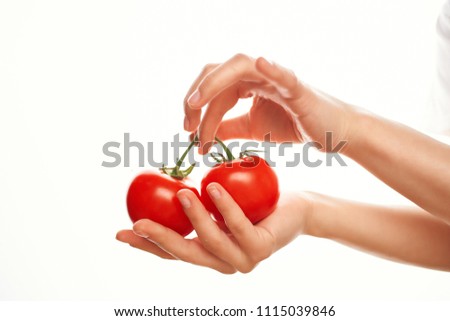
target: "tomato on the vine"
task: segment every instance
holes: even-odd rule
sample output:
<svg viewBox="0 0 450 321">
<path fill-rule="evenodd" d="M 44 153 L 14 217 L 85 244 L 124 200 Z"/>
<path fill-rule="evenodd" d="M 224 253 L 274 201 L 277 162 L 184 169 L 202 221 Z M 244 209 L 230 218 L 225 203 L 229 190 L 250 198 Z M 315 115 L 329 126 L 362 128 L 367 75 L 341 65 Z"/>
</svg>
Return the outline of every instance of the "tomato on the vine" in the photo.
<svg viewBox="0 0 450 321">
<path fill-rule="evenodd" d="M 171 177 L 168 175 L 155 172 L 147 172 L 139 175 L 134 179 L 129 188 L 127 196 L 127 204 L 129 216 L 133 222 L 143 219 L 149 219 L 165 226 L 177 232 L 183 236 L 187 235 L 193 231 L 193 226 L 185 214 L 176 194 L 179 190 L 187 188 L 194 192 L 200 198 L 197 189 L 186 184 L 186 181 Z"/>
<path fill-rule="evenodd" d="M 186 215 L 176 195 L 179 190 L 184 189 L 189 189 L 201 198 L 196 188 L 191 186 L 186 178 L 194 168 L 194 164 L 184 171 L 180 169 L 184 159 L 189 151 L 193 146 L 195 142 L 192 142 L 173 168 L 164 167 L 160 169 L 161 172 L 152 171 L 140 174 L 133 180 L 129 188 L 127 196 L 127 205 L 129 216 L 133 223 L 141 219 L 149 219 L 165 226 L 177 232 L 183 236 L 187 235 L 193 231 L 193 227 L 190 221 Z"/>
<path fill-rule="evenodd" d="M 196 188 L 192 187 L 186 179 L 195 165 L 191 165 L 187 170 L 181 170 L 180 167 L 188 152 L 195 143 L 195 139 L 178 161 L 175 167 L 171 168 L 162 167 L 161 173 L 155 172 L 142 173 L 135 178 L 129 188 L 127 196 L 127 205 L 130 218 L 134 222 L 143 219 L 149 219 L 165 226 L 185 236 L 193 231 L 193 227 L 176 196 L 177 192 L 182 189 L 189 189 L 197 195 L 207 209 L 217 221 L 224 221 L 222 216 L 208 195 L 206 188 L 211 182 L 217 182 L 223 186 L 241 208 L 250 221 L 254 224 L 265 218 L 275 210 L 279 197 L 278 180 L 274 171 L 264 159 L 254 155 L 245 154 L 238 159 L 234 159 L 231 153 L 223 143 L 216 138 L 224 148 L 227 154 L 227 158 L 220 154 L 222 161 L 210 170 L 203 178 L 201 184 L 201 196 Z"/>
<path fill-rule="evenodd" d="M 201 182 L 201 200 L 205 207 L 213 216 L 218 221 L 224 221 L 222 216 L 212 201 L 205 188 L 212 182 L 216 182 L 223 186 L 239 206 L 250 221 L 254 224 L 265 218 L 275 210 L 279 197 L 278 179 L 274 171 L 264 159 L 257 156 L 247 156 L 237 159 L 233 159 L 230 152 L 226 149 L 229 158 L 218 164 L 208 171 Z"/>
</svg>

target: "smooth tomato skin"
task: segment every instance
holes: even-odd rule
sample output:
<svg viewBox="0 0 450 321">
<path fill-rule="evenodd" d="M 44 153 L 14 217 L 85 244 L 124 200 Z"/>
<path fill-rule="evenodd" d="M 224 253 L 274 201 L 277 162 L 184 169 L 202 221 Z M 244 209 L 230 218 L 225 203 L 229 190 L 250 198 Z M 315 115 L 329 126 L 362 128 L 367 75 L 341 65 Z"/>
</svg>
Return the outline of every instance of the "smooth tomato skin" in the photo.
<svg viewBox="0 0 450 321">
<path fill-rule="evenodd" d="M 201 200 L 205 207 L 213 216 L 218 221 L 224 221 L 222 216 L 210 198 L 206 188 L 211 182 L 216 182 L 223 186 L 233 198 L 243 211 L 249 220 L 254 224 L 265 218 L 275 210 L 279 197 L 278 179 L 273 169 L 269 166 L 265 160 L 257 156 L 248 156 L 241 159 L 237 159 L 232 161 L 219 164 L 212 168 L 203 178 L 201 184 Z"/>
<path fill-rule="evenodd" d="M 182 189 L 190 189 L 199 197 L 197 189 L 191 186 L 187 185 L 187 180 L 178 180 L 167 175 L 156 172 L 147 172 L 139 175 L 133 180 L 129 188 L 127 196 L 127 205 L 129 216 L 133 223 L 141 219 L 149 219 L 165 226 L 177 232 L 183 236 L 187 235 L 193 231 L 193 227 L 187 216 L 186 216 L 180 203 L 176 196 L 177 192 Z"/>
</svg>

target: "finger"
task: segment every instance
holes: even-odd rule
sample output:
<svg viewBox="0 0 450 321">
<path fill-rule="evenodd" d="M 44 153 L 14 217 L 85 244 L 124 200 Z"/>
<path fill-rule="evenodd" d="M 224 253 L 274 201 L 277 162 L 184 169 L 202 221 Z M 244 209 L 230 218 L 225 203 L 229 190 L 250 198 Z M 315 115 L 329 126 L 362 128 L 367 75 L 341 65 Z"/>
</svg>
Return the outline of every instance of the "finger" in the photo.
<svg viewBox="0 0 450 321">
<path fill-rule="evenodd" d="M 230 235 L 230 232 L 224 221 L 215 221 L 215 222 L 220 229 L 225 233 L 228 235 L 229 233 Z"/>
<path fill-rule="evenodd" d="M 199 84 L 196 91 L 189 97 L 188 102 L 192 108 L 200 108 L 210 101 L 227 88 L 240 81 L 260 81 L 261 79 L 260 73 L 256 71 L 253 58 L 247 56 L 242 54 L 237 54 L 228 61 L 217 67 L 206 76 Z"/>
<path fill-rule="evenodd" d="M 198 131 L 200 146 L 199 152 L 202 154 L 206 154 L 209 150 L 213 144 L 216 133 L 220 123 L 222 119 L 226 112 L 234 106 L 237 102 L 239 98 L 237 87 L 233 86 L 228 88 L 222 92 L 217 96 L 209 103 L 202 120 Z"/>
<path fill-rule="evenodd" d="M 193 131 L 197 128 L 200 121 L 201 110 L 197 109 L 193 109 L 189 106 L 188 99 L 192 94 L 205 76 L 218 66 L 218 64 L 207 64 L 189 89 L 184 99 L 184 110 L 185 114 L 184 125 L 184 129 L 187 131 Z"/>
<path fill-rule="evenodd" d="M 237 245 L 230 238 L 212 219 L 210 215 L 206 210 L 203 205 L 192 191 L 184 189 L 179 191 L 177 195 L 183 207 L 186 214 L 189 218 L 200 240 L 205 248 L 224 261 L 228 262 L 239 269 L 240 266 L 247 261 L 245 255 Z"/>
<path fill-rule="evenodd" d="M 250 129 L 249 122 L 249 114 L 245 114 L 231 119 L 222 121 L 217 131 L 216 136 L 222 140 L 237 139 L 253 139 Z"/>
<path fill-rule="evenodd" d="M 217 132 L 223 117 L 227 111 L 234 107 L 240 98 L 248 98 L 253 96 L 252 90 L 256 87 L 261 86 L 261 82 L 239 81 L 239 82 L 228 88 L 211 100 L 200 123 L 200 126 L 198 131 L 200 144 L 201 147 L 199 151 L 204 154 L 208 152 L 214 141 Z M 221 135 L 219 138 L 224 139 Z"/>
<path fill-rule="evenodd" d="M 243 251 L 247 253 L 253 250 L 253 245 L 259 242 L 258 238 L 258 234 L 254 225 L 247 218 L 239 206 L 225 189 L 219 183 L 210 183 L 207 187 L 207 191 L 212 200 L 224 219 L 229 230 L 236 239 Z"/>
<path fill-rule="evenodd" d="M 131 230 L 122 230 L 117 233 L 116 239 L 122 242 L 127 243 L 131 246 L 153 254 L 165 259 L 175 259 L 173 256 L 163 250 L 153 243 L 146 239 L 137 235 Z"/>
<path fill-rule="evenodd" d="M 209 267 L 224 273 L 234 273 L 235 271 L 234 267 L 215 256 L 208 251 L 197 242 L 183 238 L 181 235 L 170 229 L 152 221 L 144 219 L 139 221 L 134 224 L 133 229 L 135 233 L 152 241 L 162 249 L 178 259 L 194 264 Z"/>
<path fill-rule="evenodd" d="M 302 86 L 295 75 L 292 71 L 281 66 L 277 64 L 268 62 L 267 60 L 260 56 L 255 63 L 256 69 L 276 87 L 283 98 L 290 99 L 295 99 L 300 97 Z"/>
</svg>

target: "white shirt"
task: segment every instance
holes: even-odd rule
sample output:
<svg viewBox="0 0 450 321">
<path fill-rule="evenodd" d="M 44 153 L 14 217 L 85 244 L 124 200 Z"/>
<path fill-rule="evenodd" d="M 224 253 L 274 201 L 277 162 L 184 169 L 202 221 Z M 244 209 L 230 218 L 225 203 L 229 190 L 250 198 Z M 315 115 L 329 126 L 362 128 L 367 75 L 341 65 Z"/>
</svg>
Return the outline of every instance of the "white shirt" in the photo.
<svg viewBox="0 0 450 321">
<path fill-rule="evenodd" d="M 437 41 L 436 74 L 433 85 L 432 110 L 433 115 L 432 128 L 435 132 L 450 134 L 450 0 L 447 0 L 443 7 L 436 26 L 437 32 Z"/>
</svg>

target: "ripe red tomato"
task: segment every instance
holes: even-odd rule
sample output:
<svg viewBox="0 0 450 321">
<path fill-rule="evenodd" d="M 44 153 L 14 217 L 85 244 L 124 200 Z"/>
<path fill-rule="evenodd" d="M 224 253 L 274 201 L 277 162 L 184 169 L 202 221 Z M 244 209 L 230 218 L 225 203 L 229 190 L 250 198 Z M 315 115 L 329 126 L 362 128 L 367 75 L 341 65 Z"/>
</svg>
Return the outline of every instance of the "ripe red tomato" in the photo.
<svg viewBox="0 0 450 321">
<path fill-rule="evenodd" d="M 183 236 L 187 235 L 193 231 L 193 226 L 185 214 L 176 194 L 181 189 L 190 189 L 199 197 L 197 189 L 191 186 L 187 185 L 187 181 L 174 178 L 168 175 L 155 172 L 148 172 L 139 175 L 134 179 L 129 188 L 127 196 L 127 205 L 129 215 L 133 223 L 141 219 L 149 219 L 165 226 L 177 232 Z"/>
<path fill-rule="evenodd" d="M 211 212 L 215 219 L 219 221 L 224 221 L 222 216 L 208 195 L 206 188 L 211 182 L 216 182 L 223 186 L 229 193 L 240 207 L 251 222 L 254 224 L 265 218 L 274 211 L 279 198 L 278 180 L 274 171 L 265 160 L 257 156 L 247 156 L 241 159 L 237 159 L 221 163 L 212 168 L 203 178 L 201 184 L 201 198 L 202 202 L 208 211 Z"/>
</svg>

